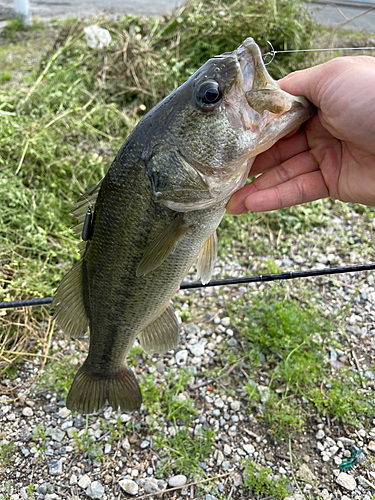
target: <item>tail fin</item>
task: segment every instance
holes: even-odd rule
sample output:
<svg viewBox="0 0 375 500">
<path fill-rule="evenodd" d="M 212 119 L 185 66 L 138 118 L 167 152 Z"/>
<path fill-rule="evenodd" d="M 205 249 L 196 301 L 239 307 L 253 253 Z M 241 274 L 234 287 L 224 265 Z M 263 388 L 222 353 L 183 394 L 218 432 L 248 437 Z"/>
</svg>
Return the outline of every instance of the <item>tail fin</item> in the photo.
<svg viewBox="0 0 375 500">
<path fill-rule="evenodd" d="M 132 371 L 126 366 L 113 376 L 107 378 L 93 374 L 84 362 L 77 372 L 69 392 L 66 403 L 67 408 L 77 411 L 84 414 L 92 413 L 98 410 L 108 401 L 109 405 L 115 410 L 130 411 L 138 410 L 142 403 L 142 395 L 137 381 Z"/>
</svg>

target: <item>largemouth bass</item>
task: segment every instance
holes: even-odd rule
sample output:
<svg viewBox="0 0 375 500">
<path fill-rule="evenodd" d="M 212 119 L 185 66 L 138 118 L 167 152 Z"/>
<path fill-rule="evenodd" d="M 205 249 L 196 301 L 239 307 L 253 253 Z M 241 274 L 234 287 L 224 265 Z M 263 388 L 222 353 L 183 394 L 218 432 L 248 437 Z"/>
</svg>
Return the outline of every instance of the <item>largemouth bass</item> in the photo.
<svg viewBox="0 0 375 500">
<path fill-rule="evenodd" d="M 224 214 L 228 198 L 246 182 L 253 159 L 314 114 L 314 107 L 303 97 L 296 97 L 283 92 L 267 72 L 258 47 L 252 38 L 247 38 L 236 51 L 211 58 L 185 82 L 155 107 L 142 119 L 121 148 L 104 179 L 94 188 L 80 198 L 74 213 L 78 220 L 77 231 L 81 232 L 84 224 L 81 258 L 61 281 L 54 298 L 55 318 L 63 330 L 77 338 L 90 330 L 90 344 L 87 358 L 76 374 L 66 401 L 67 408 L 84 413 L 95 412 L 107 402 L 116 410 L 131 411 L 141 408 L 142 396 L 136 378 L 125 362 L 127 355 L 137 337 L 147 353 L 163 353 L 176 347 L 179 340 L 179 325 L 170 301 L 198 256 L 198 272 L 204 284 L 210 280 L 217 252 L 216 229 Z"/>
</svg>

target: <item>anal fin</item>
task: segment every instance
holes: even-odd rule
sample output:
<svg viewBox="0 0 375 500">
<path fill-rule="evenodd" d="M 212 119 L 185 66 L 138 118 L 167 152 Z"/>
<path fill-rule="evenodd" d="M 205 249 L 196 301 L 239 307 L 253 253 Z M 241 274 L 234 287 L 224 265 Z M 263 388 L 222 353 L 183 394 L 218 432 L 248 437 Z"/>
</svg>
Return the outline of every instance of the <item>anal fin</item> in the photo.
<svg viewBox="0 0 375 500">
<path fill-rule="evenodd" d="M 177 216 L 152 242 L 146 250 L 137 268 L 136 273 L 138 277 L 149 273 L 161 265 L 162 263 L 168 256 L 175 246 L 184 236 L 190 227 L 184 227 L 181 216 Z"/>
<path fill-rule="evenodd" d="M 207 284 L 210 280 L 213 272 L 217 254 L 217 236 L 215 231 L 207 240 L 200 252 L 198 256 L 198 264 L 197 268 L 198 276 L 203 284 Z"/>
<path fill-rule="evenodd" d="M 116 411 L 119 409 L 122 411 L 134 411 L 139 409 L 142 403 L 142 395 L 137 381 L 133 373 L 127 366 L 123 366 L 118 372 L 107 377 L 101 375 L 99 376 L 92 372 L 85 362 L 78 371 L 73 382 L 66 401 L 66 407 L 71 410 L 77 411 L 83 414 L 92 413 L 100 409 L 108 401 L 109 405 Z"/>
<path fill-rule="evenodd" d="M 156 353 L 162 354 L 176 347 L 179 341 L 179 332 L 180 330 L 178 321 L 173 307 L 169 304 L 163 312 L 149 325 L 139 334 L 139 340 L 142 347 L 146 352 L 151 354 Z"/>
<path fill-rule="evenodd" d="M 65 276 L 60 283 L 53 301 L 52 305 L 55 309 L 54 314 L 54 318 L 63 331 L 73 337 L 78 337 L 82 336 L 88 331 L 89 321 L 85 310 L 83 298 L 82 271 L 82 260 L 79 260 Z"/>
</svg>

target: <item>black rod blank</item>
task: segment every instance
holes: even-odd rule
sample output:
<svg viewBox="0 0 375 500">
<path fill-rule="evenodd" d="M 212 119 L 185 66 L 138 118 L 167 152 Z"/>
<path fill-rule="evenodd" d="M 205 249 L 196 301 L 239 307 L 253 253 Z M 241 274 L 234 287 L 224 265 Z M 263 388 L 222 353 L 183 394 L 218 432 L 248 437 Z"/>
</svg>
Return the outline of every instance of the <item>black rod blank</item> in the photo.
<svg viewBox="0 0 375 500">
<path fill-rule="evenodd" d="M 205 285 L 200 282 L 193 282 L 183 283 L 180 285 L 180 289 L 191 289 L 202 288 L 212 286 L 217 286 L 234 285 L 258 282 L 266 282 L 301 278 L 322 276 L 325 275 L 375 270 L 375 263 L 369 264 L 349 266 L 333 268 L 327 268 L 315 270 L 277 273 L 278 274 L 267 274 L 236 278 L 230 278 L 215 280 L 211 281 Z M 0 302 L 0 309 L 10 309 L 22 307 L 48 305 L 52 303 L 53 297 L 42 298 L 5 302 Z"/>
</svg>

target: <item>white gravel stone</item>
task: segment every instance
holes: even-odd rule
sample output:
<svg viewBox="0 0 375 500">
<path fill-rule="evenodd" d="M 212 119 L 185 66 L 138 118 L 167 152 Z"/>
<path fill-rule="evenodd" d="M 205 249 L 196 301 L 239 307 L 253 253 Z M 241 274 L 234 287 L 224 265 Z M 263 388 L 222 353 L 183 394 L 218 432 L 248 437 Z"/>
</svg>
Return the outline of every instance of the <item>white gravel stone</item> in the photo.
<svg viewBox="0 0 375 500">
<path fill-rule="evenodd" d="M 89 476 L 86 474 L 79 479 L 78 484 L 82 489 L 86 489 L 91 484 L 91 480 Z"/>
<path fill-rule="evenodd" d="M 208 342 L 207 339 L 203 338 L 197 343 L 193 345 L 189 345 L 189 349 L 193 356 L 198 357 L 200 357 L 204 355 L 205 346 L 207 343 Z"/>
<path fill-rule="evenodd" d="M 95 499 L 99 499 L 103 496 L 104 492 L 104 488 L 101 484 L 101 483 L 97 481 L 93 481 L 86 490 L 86 493 L 90 498 Z"/>
<path fill-rule="evenodd" d="M 374 442 L 373 440 L 369 442 L 367 446 L 368 450 L 374 453 L 375 453 L 375 440 Z"/>
<path fill-rule="evenodd" d="M 154 478 L 146 478 L 148 479 L 140 480 L 140 485 L 144 490 L 146 494 L 150 494 L 159 492 L 160 490 L 159 486 L 158 485 L 158 481 Z"/>
<path fill-rule="evenodd" d="M 176 361 L 179 366 L 181 366 L 185 365 L 188 358 L 188 351 L 185 349 L 178 351 L 175 356 Z"/>
<path fill-rule="evenodd" d="M 141 449 L 143 449 L 147 448 L 150 444 L 151 443 L 147 440 L 143 440 L 140 445 Z"/>
<path fill-rule="evenodd" d="M 240 411 L 241 405 L 242 404 L 238 401 L 234 401 L 230 403 L 230 406 L 231 410 L 235 411 L 237 411 L 235 412 Z"/>
<path fill-rule="evenodd" d="M 78 481 L 77 478 L 76 474 L 72 473 L 71 478 L 70 476 L 69 484 L 72 486 L 76 485 Z"/>
<path fill-rule="evenodd" d="M 139 487 L 138 487 L 137 483 L 132 480 L 128 479 L 124 479 L 120 481 L 119 480 L 119 484 L 122 489 L 128 494 L 134 496 L 138 494 Z"/>
<path fill-rule="evenodd" d="M 215 459 L 218 466 L 219 466 L 223 463 L 224 459 L 224 455 L 222 451 L 217 449 L 216 449 L 214 453 L 214 459 Z"/>
<path fill-rule="evenodd" d="M 219 398 L 214 401 L 214 403 L 215 407 L 221 409 L 223 408 L 225 404 L 223 400 L 220 398 Z"/>
<path fill-rule="evenodd" d="M 337 484 L 338 484 L 346 489 L 350 491 L 354 491 L 356 489 L 357 485 L 356 481 L 353 476 L 350 475 L 344 472 L 341 472 L 336 479 Z"/>
<path fill-rule="evenodd" d="M 184 475 L 175 475 L 177 476 L 173 476 L 168 480 L 168 484 L 171 488 L 176 487 L 180 487 L 186 484 L 187 480 L 187 477 Z"/>
<path fill-rule="evenodd" d="M 24 407 L 22 411 L 22 415 L 26 417 L 32 417 L 34 414 L 33 409 L 29 407 Z"/>
<path fill-rule="evenodd" d="M 224 444 L 223 452 L 225 456 L 230 456 L 232 452 L 232 451 L 231 447 L 227 444 Z"/>
<path fill-rule="evenodd" d="M 225 317 L 221 319 L 221 324 L 225 327 L 231 326 L 230 325 L 230 319 L 229 317 Z"/>
<path fill-rule="evenodd" d="M 60 407 L 58 414 L 59 412 L 59 416 L 64 419 L 70 416 L 71 415 L 71 411 L 65 407 L 61 408 Z"/>
<path fill-rule="evenodd" d="M 321 428 L 317 433 L 315 437 L 316 437 L 317 440 L 321 440 L 325 437 L 325 433 Z"/>
<path fill-rule="evenodd" d="M 254 454 L 255 450 L 255 447 L 251 444 L 245 444 L 244 443 L 243 448 L 248 455 L 250 455 Z"/>
<path fill-rule="evenodd" d="M 127 452 L 128 452 L 132 449 L 131 448 L 128 438 L 125 438 L 122 442 L 121 447 Z"/>
</svg>

